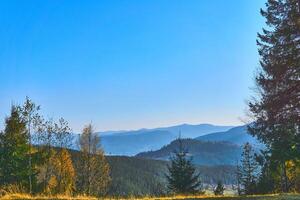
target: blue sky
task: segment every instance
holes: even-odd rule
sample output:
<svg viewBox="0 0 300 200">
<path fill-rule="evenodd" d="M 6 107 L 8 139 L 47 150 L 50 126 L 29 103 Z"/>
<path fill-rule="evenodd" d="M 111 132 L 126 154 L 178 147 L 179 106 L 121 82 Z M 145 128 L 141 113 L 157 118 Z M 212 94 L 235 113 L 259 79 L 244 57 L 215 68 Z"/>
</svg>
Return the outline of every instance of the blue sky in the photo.
<svg viewBox="0 0 300 200">
<path fill-rule="evenodd" d="M 145 127 L 154 127 L 185 123 L 208 123 L 234 125 L 242 123 L 240 119 L 245 117 L 246 101 L 250 96 L 254 73 L 259 61 L 256 44 L 256 34 L 264 25 L 264 19 L 259 15 L 259 10 L 264 4 L 263 0 L 242 1 L 238 0 L 145 0 L 70 1 L 66 0 L 22 1 L 7 0 L 0 2 L 0 75 L 0 111 L 1 127 L 12 103 L 22 103 L 26 95 L 42 106 L 43 114 L 47 117 L 63 117 L 68 120 L 74 131 L 80 131 L 86 123 L 93 122 L 97 130 L 135 129 Z"/>
</svg>

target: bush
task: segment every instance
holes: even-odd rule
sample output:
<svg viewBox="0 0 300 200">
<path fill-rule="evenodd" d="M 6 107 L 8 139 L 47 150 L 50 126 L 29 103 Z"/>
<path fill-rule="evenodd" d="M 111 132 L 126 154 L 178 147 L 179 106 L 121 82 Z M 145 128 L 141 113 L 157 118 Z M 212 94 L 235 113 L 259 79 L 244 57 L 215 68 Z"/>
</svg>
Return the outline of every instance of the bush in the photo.
<svg viewBox="0 0 300 200">
<path fill-rule="evenodd" d="M 217 195 L 223 195 L 224 193 L 225 188 L 224 187 L 223 183 L 220 181 L 218 181 L 218 183 L 215 189 L 214 190 L 214 194 Z"/>
</svg>

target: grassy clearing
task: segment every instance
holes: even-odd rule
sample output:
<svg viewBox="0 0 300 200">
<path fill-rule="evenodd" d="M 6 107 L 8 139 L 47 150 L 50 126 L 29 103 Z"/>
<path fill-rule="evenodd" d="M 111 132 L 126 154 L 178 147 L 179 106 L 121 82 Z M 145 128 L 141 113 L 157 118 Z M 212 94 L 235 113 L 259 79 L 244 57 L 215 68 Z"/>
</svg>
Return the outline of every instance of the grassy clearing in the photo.
<svg viewBox="0 0 300 200">
<path fill-rule="evenodd" d="M 55 196 L 51 197 L 47 196 L 33 196 L 26 194 L 9 194 L 11 195 L 6 195 L 2 197 L 0 197 L 0 200 L 96 200 L 98 199 L 93 197 L 79 196 L 75 197 L 65 196 L 59 195 L 61 196 Z"/>
<path fill-rule="evenodd" d="M 123 200 L 126 200 L 130 199 L 143 200 L 174 200 L 172 199 L 179 200 L 198 200 L 196 199 L 203 200 L 300 200 L 300 194 L 274 194 L 272 195 L 263 195 L 245 196 L 241 197 L 233 196 L 222 196 L 218 197 L 214 196 L 183 196 L 163 197 L 159 197 L 131 198 L 127 198 Z M 15 199 L 16 200 L 96 200 L 98 199 L 93 197 L 79 196 L 76 197 L 62 196 L 49 197 L 45 196 L 37 196 L 33 197 L 27 194 L 11 194 L 13 195 L 8 195 L 1 197 L 0 198 L 2 200 L 11 200 Z M 122 198 L 106 198 L 102 200 L 108 199 L 107 200 L 111 199 L 114 200 L 122 200 Z"/>
</svg>

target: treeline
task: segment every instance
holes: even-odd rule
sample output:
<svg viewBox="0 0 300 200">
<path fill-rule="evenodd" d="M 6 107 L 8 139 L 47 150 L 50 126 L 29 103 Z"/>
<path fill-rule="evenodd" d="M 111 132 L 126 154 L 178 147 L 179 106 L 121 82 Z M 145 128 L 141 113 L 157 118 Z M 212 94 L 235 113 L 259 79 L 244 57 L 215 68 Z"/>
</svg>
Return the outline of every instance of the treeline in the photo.
<svg viewBox="0 0 300 200">
<path fill-rule="evenodd" d="M 72 160 L 69 148 L 73 145 L 74 139 L 67 122 L 62 118 L 55 122 L 53 119 L 45 120 L 40 113 L 40 108 L 27 97 L 24 105 L 13 105 L 9 116 L 5 120 L 5 127 L 4 131 L 0 133 L 0 186 L 4 192 L 13 188 L 18 188 L 17 190 L 31 194 L 40 194 L 53 195 L 62 194 L 67 195 L 80 194 L 98 196 L 102 196 L 106 194 L 110 181 L 110 170 L 105 158 L 99 142 L 99 136 L 93 133 L 93 129 L 91 125 L 87 125 L 80 136 L 78 144 L 81 154 L 81 159 L 74 163 Z"/>
<path fill-rule="evenodd" d="M 254 118 L 254 123 L 250 124 L 248 128 L 250 133 L 266 145 L 265 149 L 256 156 L 252 148 L 248 143 L 244 147 L 244 153 L 242 162 L 238 168 L 239 173 L 238 178 L 241 184 L 240 192 L 246 194 L 263 193 L 286 192 L 300 192 L 300 38 L 300 0 L 268 0 L 265 9 L 260 11 L 262 15 L 266 20 L 267 28 L 263 29 L 262 33 L 259 33 L 257 43 L 259 47 L 260 65 L 256 78 L 256 90 L 257 94 L 249 104 L 250 112 L 250 116 Z"/>
<path fill-rule="evenodd" d="M 62 118 L 57 121 L 51 119 L 45 120 L 40 113 L 40 108 L 27 97 L 24 105 L 16 105 L 12 106 L 9 116 L 5 119 L 5 128 L 0 134 L 0 195 L 6 192 L 19 192 L 31 194 L 56 195 L 60 194 L 69 195 L 81 195 L 102 196 L 106 195 L 119 197 L 134 196 L 159 196 L 166 195 L 172 192 L 167 186 L 166 174 L 168 173 L 168 162 L 134 157 L 114 156 L 105 156 L 101 146 L 99 135 L 94 133 L 93 127 L 90 124 L 84 127 L 80 135 L 72 134 L 67 122 Z M 215 185 L 220 179 L 223 183 L 230 184 L 235 184 L 235 169 L 231 166 L 196 166 L 195 171 L 201 172 L 199 178 L 202 181 L 210 185 Z M 73 150 L 76 144 L 77 150 Z"/>
</svg>

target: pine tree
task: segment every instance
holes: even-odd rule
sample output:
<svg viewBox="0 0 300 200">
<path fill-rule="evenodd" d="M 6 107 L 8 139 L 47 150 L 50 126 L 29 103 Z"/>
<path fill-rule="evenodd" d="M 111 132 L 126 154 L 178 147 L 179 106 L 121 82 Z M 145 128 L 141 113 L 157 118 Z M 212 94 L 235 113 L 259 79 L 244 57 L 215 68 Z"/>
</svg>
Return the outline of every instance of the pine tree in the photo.
<svg viewBox="0 0 300 200">
<path fill-rule="evenodd" d="M 192 163 L 192 160 L 187 158 L 187 155 L 188 151 L 186 151 L 183 147 L 182 140 L 179 138 L 177 141 L 179 147 L 177 152 L 176 150 L 175 152 L 175 156 L 171 157 L 171 165 L 168 166 L 168 170 L 169 172 L 166 176 L 166 177 L 168 181 L 168 188 L 173 192 L 177 194 L 190 194 L 203 193 L 202 188 L 202 184 L 200 178 L 200 174 L 196 174 L 196 169 Z"/>
<path fill-rule="evenodd" d="M 26 127 L 26 123 L 22 120 L 20 108 L 16 106 L 12 106 L 11 111 L 10 117 L 6 118 L 5 123 L 5 128 L 4 132 L 0 134 L 0 176 L 1 184 L 21 184 L 22 186 L 29 187 L 28 179 L 27 178 L 30 173 L 28 166 L 28 155 L 30 154 L 30 150 L 28 142 L 28 135 Z"/>
<path fill-rule="evenodd" d="M 269 154 L 268 150 L 261 150 L 261 154 L 256 156 L 256 160 L 259 166 L 260 170 L 260 174 L 258 178 L 257 187 L 257 192 L 261 194 L 273 193 L 277 192 L 276 189 L 275 185 L 276 173 L 274 173 L 276 170 L 276 164 L 270 160 Z"/>
<path fill-rule="evenodd" d="M 94 195 L 99 196 L 103 195 L 107 192 L 108 186 L 110 182 L 110 174 L 109 176 L 110 171 L 108 163 L 106 161 L 103 150 L 102 150 L 100 142 L 100 137 L 94 132 L 91 123 L 84 128 L 82 133 L 79 139 L 79 145 L 82 157 L 79 163 L 79 170 L 77 174 L 77 181 L 78 189 L 82 192 L 89 195 Z"/>
<path fill-rule="evenodd" d="M 217 195 L 223 195 L 225 190 L 224 186 L 222 182 L 223 181 L 218 181 L 216 188 L 214 190 L 214 194 Z"/>
<path fill-rule="evenodd" d="M 264 143 L 271 152 L 271 157 L 272 161 L 277 163 L 281 178 L 280 184 L 282 192 L 288 192 L 290 184 L 287 175 L 286 163 L 290 160 L 295 160 L 300 158 L 300 117 L 299 115 L 300 103 L 300 9 L 299 0 L 268 0 L 265 10 L 261 10 L 261 14 L 266 18 L 266 23 L 269 29 L 263 29 L 263 33 L 258 35 L 258 39 L 259 53 L 261 58 L 260 63 L 261 67 L 256 79 L 258 98 L 249 104 L 250 110 L 253 115 L 255 122 L 249 126 L 250 133 L 255 136 Z"/>
<path fill-rule="evenodd" d="M 237 162 L 236 169 L 236 174 L 237 188 L 237 194 L 240 195 L 242 194 L 241 187 L 241 167 Z"/>
<path fill-rule="evenodd" d="M 255 194 L 256 192 L 256 183 L 258 175 L 258 165 L 256 161 L 254 155 L 255 157 L 254 152 L 251 145 L 248 143 L 246 143 L 243 148 L 242 158 L 241 162 L 242 164 L 240 168 L 240 176 L 242 188 L 243 193 L 247 195 Z"/>
</svg>

